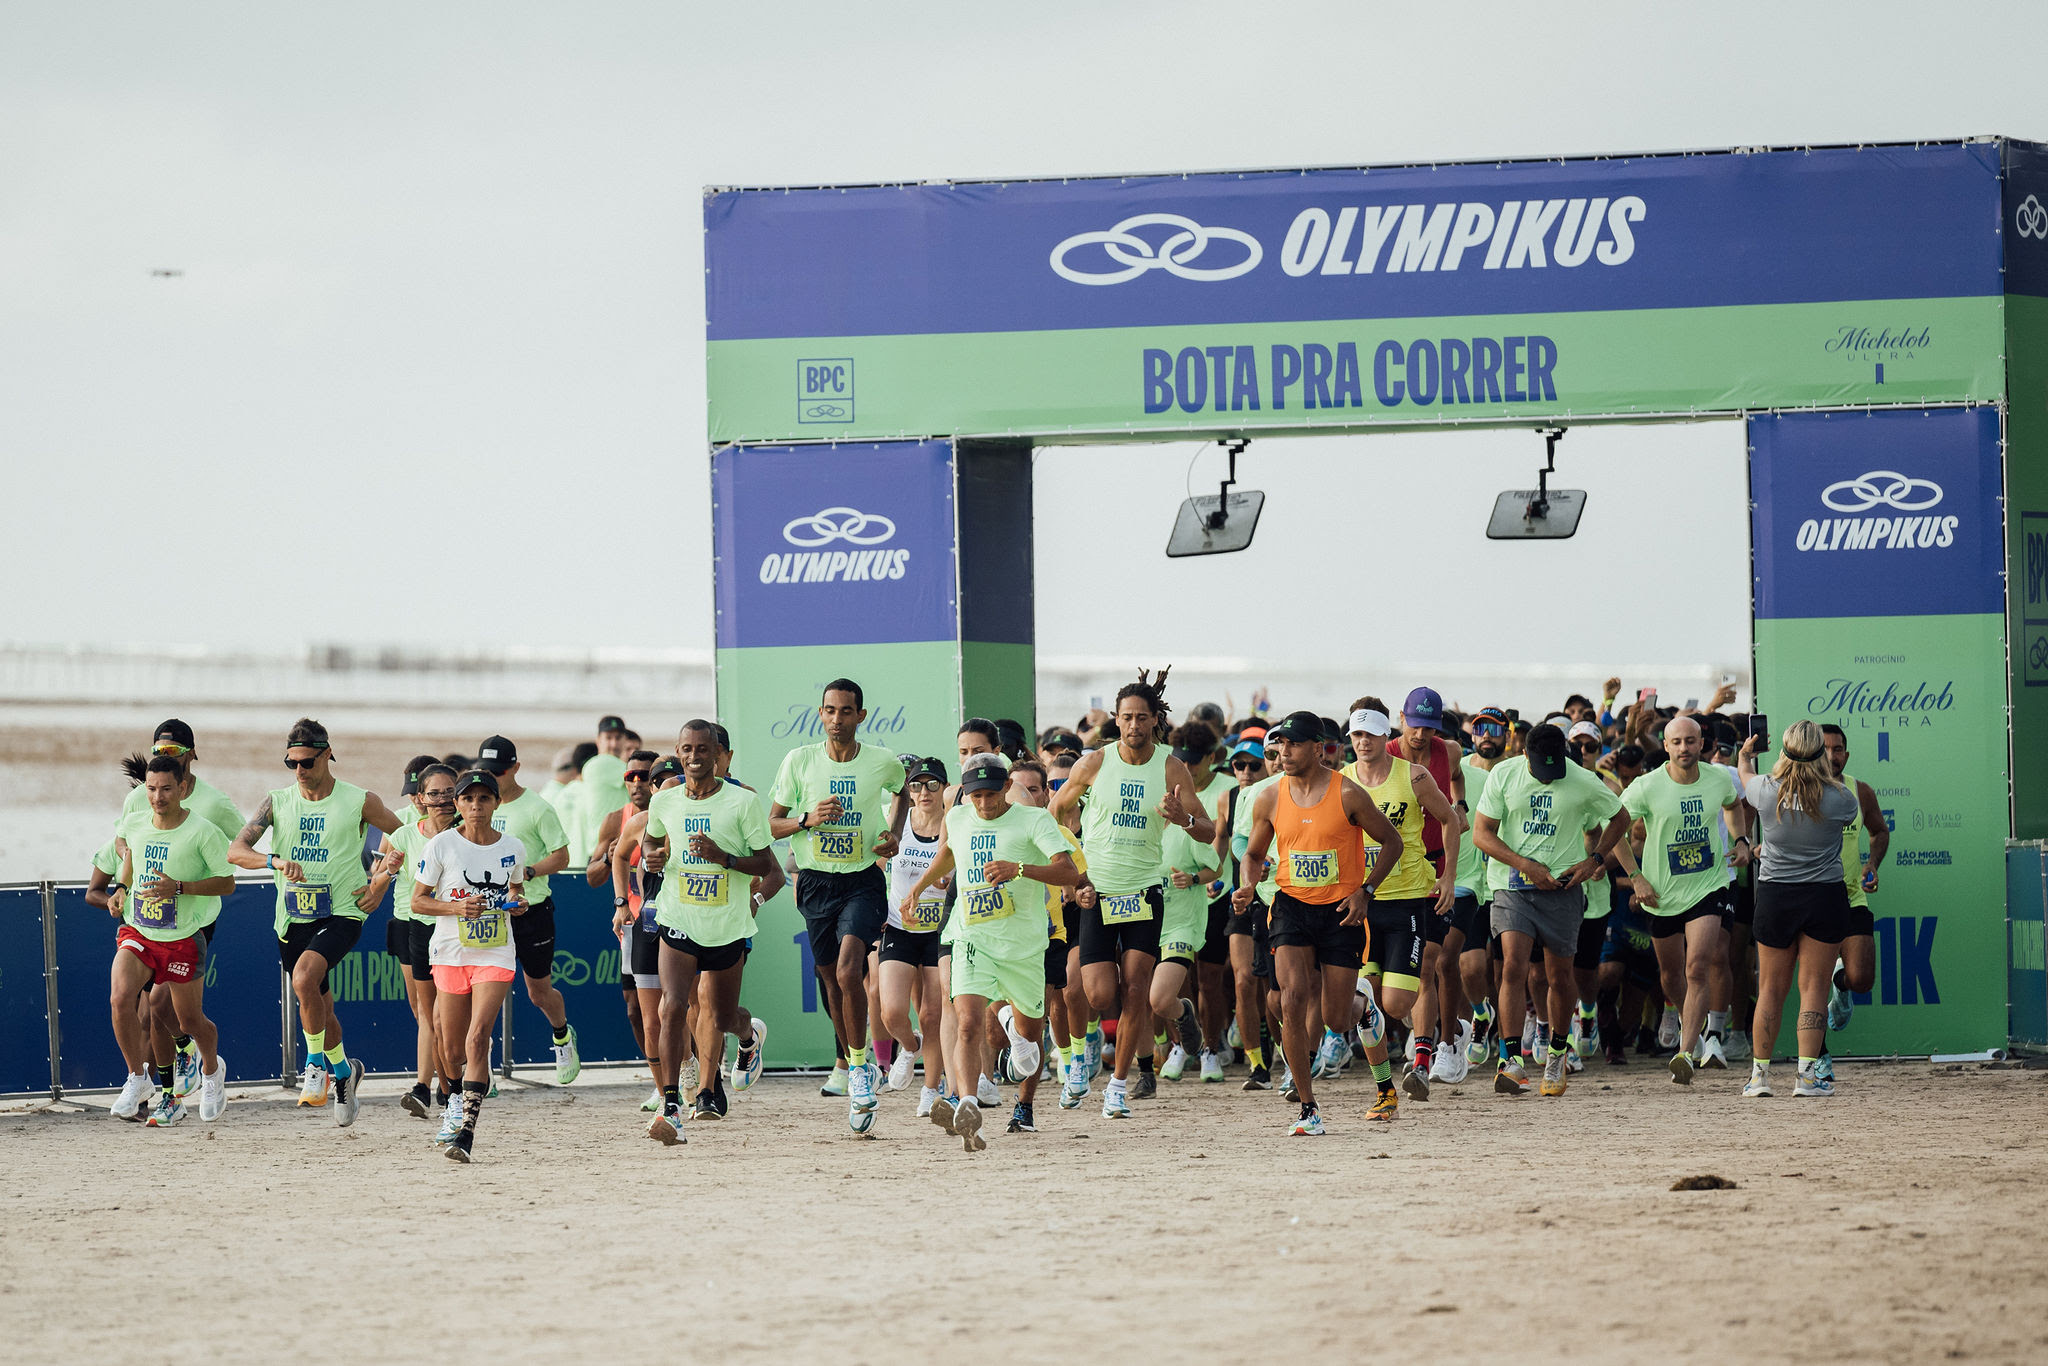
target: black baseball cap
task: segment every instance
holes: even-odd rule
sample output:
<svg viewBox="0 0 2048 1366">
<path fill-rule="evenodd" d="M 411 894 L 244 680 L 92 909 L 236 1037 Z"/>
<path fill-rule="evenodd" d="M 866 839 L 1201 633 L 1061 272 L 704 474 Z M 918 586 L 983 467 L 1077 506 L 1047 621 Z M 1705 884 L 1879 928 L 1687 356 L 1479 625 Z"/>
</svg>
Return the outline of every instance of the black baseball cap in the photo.
<svg viewBox="0 0 2048 1366">
<path fill-rule="evenodd" d="M 660 760 L 651 767 L 649 774 L 650 785 L 657 787 L 670 776 L 685 777 L 684 770 L 679 760 L 671 756 Z"/>
<path fill-rule="evenodd" d="M 1563 778 L 1568 765 L 1566 737 L 1563 731 L 1554 725 L 1546 723 L 1534 726 L 1524 744 L 1530 774 L 1540 782 L 1551 783 Z"/>
<path fill-rule="evenodd" d="M 478 766 L 494 774 L 502 774 L 508 771 L 512 765 L 518 762 L 516 747 L 510 739 L 500 735 L 493 735 L 484 740 L 478 750 Z"/>
<path fill-rule="evenodd" d="M 946 766 L 938 757 L 920 757 L 906 765 L 906 783 L 924 778 L 935 778 L 943 787 L 948 781 Z"/>
<path fill-rule="evenodd" d="M 495 774 L 480 768 L 467 770 L 458 776 L 455 793 L 458 798 L 469 789 L 475 787 L 483 787 L 494 797 L 500 796 L 499 785 Z"/>
<path fill-rule="evenodd" d="M 615 715 L 606 715 L 600 719 L 597 725 L 597 734 L 605 734 L 623 731 L 627 729 L 622 717 Z"/>
<path fill-rule="evenodd" d="M 1048 735 L 1040 746 L 1041 750 L 1050 753 L 1070 752 L 1078 755 L 1083 752 L 1085 747 L 1079 736 L 1071 731 L 1063 730 L 1055 730 Z"/>
<path fill-rule="evenodd" d="M 172 743 L 180 745 L 189 750 L 194 747 L 194 737 L 192 729 L 187 723 L 174 718 L 165 721 L 158 726 L 152 738 L 152 744 L 161 743 Z"/>
<path fill-rule="evenodd" d="M 1325 737 L 1322 719 L 1312 712 L 1296 710 L 1266 732 L 1264 739 L 1268 745 L 1277 740 L 1322 744 Z"/>
<path fill-rule="evenodd" d="M 1007 787 L 1009 780 L 1008 766 L 999 755 L 984 754 L 972 756 L 962 770 L 961 790 L 964 794 L 979 791 L 1000 791 Z"/>
</svg>

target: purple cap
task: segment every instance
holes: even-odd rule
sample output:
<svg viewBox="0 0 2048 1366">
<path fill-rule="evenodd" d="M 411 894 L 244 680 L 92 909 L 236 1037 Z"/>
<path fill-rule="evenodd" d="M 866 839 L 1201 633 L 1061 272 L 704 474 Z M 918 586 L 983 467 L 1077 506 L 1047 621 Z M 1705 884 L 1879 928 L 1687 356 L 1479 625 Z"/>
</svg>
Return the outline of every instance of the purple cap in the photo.
<svg viewBox="0 0 2048 1366">
<path fill-rule="evenodd" d="M 1431 729 L 1440 729 L 1443 710 L 1442 700 L 1436 691 L 1427 687 L 1417 687 L 1408 694 L 1403 709 L 1403 720 L 1406 725 Z"/>
</svg>

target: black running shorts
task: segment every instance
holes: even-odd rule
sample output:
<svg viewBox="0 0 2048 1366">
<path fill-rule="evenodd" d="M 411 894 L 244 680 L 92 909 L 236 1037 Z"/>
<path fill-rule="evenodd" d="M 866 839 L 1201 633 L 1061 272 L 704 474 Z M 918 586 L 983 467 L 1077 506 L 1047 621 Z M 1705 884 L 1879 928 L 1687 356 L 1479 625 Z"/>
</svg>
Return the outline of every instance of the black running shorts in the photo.
<svg viewBox="0 0 2048 1366">
<path fill-rule="evenodd" d="M 1279 949 L 1293 947 L 1314 948 L 1318 966 L 1358 969 L 1364 960 L 1368 939 L 1365 925 L 1346 926 L 1341 923 L 1343 916 L 1342 903 L 1315 905 L 1299 902 L 1283 890 L 1277 890 L 1271 912 L 1269 942 L 1276 955 Z"/>
</svg>

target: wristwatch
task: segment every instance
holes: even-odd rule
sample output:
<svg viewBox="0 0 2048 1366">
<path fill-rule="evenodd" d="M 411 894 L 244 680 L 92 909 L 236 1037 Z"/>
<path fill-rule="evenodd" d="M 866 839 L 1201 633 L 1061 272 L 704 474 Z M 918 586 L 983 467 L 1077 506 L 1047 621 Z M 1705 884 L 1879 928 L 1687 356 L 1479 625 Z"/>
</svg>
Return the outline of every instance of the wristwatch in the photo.
<svg viewBox="0 0 2048 1366">
<path fill-rule="evenodd" d="M 629 903 L 628 897 L 622 896 L 616 896 L 614 902 L 615 908 L 621 908 L 626 907 Z"/>
</svg>

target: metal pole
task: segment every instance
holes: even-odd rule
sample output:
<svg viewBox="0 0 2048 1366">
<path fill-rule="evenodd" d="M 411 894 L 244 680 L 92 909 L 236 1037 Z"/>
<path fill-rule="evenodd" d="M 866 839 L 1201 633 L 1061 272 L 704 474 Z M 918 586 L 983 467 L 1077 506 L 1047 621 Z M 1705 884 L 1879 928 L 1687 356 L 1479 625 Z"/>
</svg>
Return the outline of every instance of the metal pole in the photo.
<svg viewBox="0 0 2048 1366">
<path fill-rule="evenodd" d="M 293 1036 L 293 1020 L 297 1003 L 290 976 L 279 966 L 281 1013 L 281 1062 L 280 1083 L 283 1088 L 290 1088 L 294 1071 L 293 1065 L 295 1052 Z"/>
<path fill-rule="evenodd" d="M 57 959 L 54 893 L 54 883 L 45 880 L 40 885 L 43 948 L 45 969 L 51 1099 L 56 1102 L 62 1098 L 58 976 L 59 968 Z"/>
<path fill-rule="evenodd" d="M 508 1080 L 513 1077 L 512 1058 L 513 1034 L 512 1015 L 513 995 L 509 990 L 501 1007 L 501 1017 L 500 1026 L 502 1057 L 499 1073 Z"/>
</svg>

